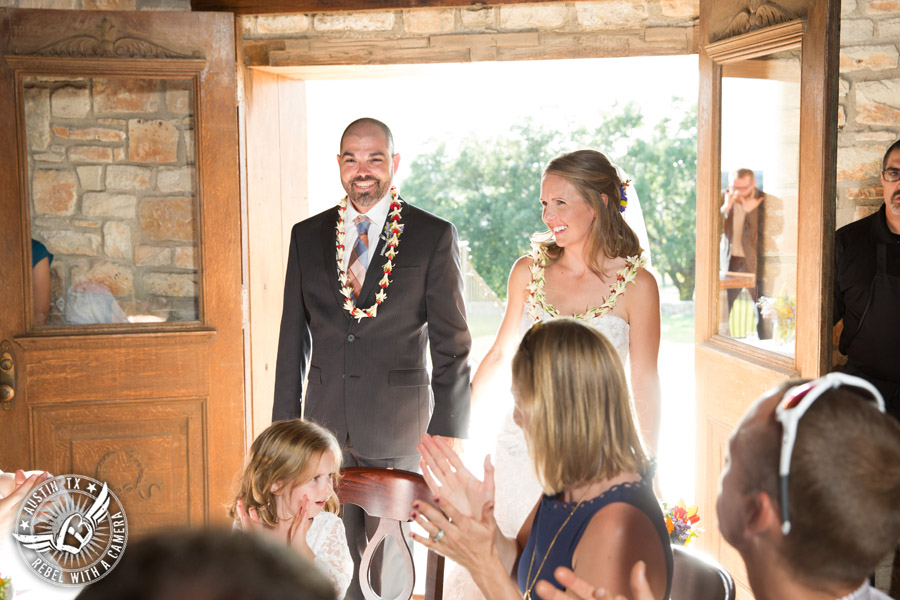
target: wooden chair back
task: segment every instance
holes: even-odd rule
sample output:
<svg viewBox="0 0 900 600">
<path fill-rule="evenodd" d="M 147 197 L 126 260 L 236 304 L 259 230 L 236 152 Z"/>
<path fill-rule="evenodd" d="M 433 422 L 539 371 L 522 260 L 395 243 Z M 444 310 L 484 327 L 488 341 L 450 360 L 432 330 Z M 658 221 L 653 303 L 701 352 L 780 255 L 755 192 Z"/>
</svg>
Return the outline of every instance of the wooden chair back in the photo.
<svg viewBox="0 0 900 600">
<path fill-rule="evenodd" d="M 365 549 L 361 559 L 359 577 L 361 589 L 366 600 L 382 600 L 371 587 L 368 575 L 375 553 L 384 538 L 391 536 L 400 550 L 404 563 L 404 586 L 398 600 L 411 600 L 415 581 L 415 571 L 412 554 L 407 546 L 400 523 L 409 522 L 412 502 L 418 500 L 434 505 L 434 499 L 421 475 L 401 470 L 358 467 L 349 467 L 342 470 L 337 492 L 341 504 L 351 504 L 359 506 L 370 516 L 380 519 L 376 532 Z M 427 558 L 425 600 L 441 600 L 443 591 L 444 557 L 429 550 Z"/>
<path fill-rule="evenodd" d="M 671 600 L 734 600 L 736 596 L 735 585 L 732 576 L 717 561 L 705 554 L 678 546 L 673 546 L 674 562 L 674 568 L 671 595 Z"/>
</svg>

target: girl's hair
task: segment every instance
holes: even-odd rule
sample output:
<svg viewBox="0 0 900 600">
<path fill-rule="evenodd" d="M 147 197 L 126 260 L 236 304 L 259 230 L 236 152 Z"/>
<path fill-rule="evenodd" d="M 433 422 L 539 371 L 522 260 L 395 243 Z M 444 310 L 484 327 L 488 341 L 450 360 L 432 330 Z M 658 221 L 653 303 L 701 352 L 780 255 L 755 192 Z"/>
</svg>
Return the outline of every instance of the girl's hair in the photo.
<svg viewBox="0 0 900 600">
<path fill-rule="evenodd" d="M 297 418 L 273 423 L 256 438 L 251 446 L 249 460 L 240 479 L 240 489 L 229 507 L 229 517 L 237 518 L 236 504 L 238 500 L 242 501 L 246 510 L 255 508 L 261 522 L 273 528 L 279 520 L 275 497 L 280 494 L 290 494 L 295 487 L 311 480 L 319 460 L 328 451 L 334 456 L 334 479 L 336 484 L 341 465 L 342 453 L 337 440 L 331 432 L 317 424 Z M 332 494 L 323 510 L 337 514 L 340 505 L 336 494 Z M 271 489 L 277 485 L 281 485 L 276 495 Z"/>
<path fill-rule="evenodd" d="M 616 169 L 605 155 L 595 150 L 584 149 L 560 155 L 552 160 L 545 169 L 543 176 L 556 175 L 563 177 L 573 185 L 588 206 L 595 211 L 596 216 L 589 231 L 585 250 L 588 266 L 596 275 L 603 277 L 602 264 L 604 258 L 628 257 L 642 254 L 642 250 L 637 235 L 625 221 L 620 210 L 622 182 L 619 178 Z M 546 247 L 551 260 L 558 258 L 561 250 L 554 241 L 550 230 L 535 235 L 532 241 Z M 609 198 L 604 204 L 602 194 Z"/>
<path fill-rule="evenodd" d="M 560 318 L 534 325 L 523 337 L 512 363 L 513 387 L 523 419 L 523 426 L 530 454 L 546 494 L 553 495 L 572 485 L 583 484 L 611 478 L 623 472 L 643 473 L 648 461 L 637 429 L 622 364 L 614 347 L 600 332 L 574 319 Z"/>
</svg>

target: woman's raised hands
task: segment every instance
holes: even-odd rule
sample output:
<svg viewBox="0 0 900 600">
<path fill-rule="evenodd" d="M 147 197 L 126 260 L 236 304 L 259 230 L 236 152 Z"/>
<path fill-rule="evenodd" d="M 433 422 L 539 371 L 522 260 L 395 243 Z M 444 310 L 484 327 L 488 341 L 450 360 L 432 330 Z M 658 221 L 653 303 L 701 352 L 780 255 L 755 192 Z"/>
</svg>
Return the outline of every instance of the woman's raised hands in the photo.
<svg viewBox="0 0 900 600">
<path fill-rule="evenodd" d="M 443 439 L 425 434 L 417 447 L 422 457 L 420 464 L 425 481 L 433 495 L 440 498 L 444 504 L 450 504 L 463 515 L 477 519 L 481 518 L 484 506 L 494 500 L 494 471 L 489 455 L 485 457 L 484 468 L 484 481 L 479 480 L 465 467 L 460 458 Z"/>
</svg>

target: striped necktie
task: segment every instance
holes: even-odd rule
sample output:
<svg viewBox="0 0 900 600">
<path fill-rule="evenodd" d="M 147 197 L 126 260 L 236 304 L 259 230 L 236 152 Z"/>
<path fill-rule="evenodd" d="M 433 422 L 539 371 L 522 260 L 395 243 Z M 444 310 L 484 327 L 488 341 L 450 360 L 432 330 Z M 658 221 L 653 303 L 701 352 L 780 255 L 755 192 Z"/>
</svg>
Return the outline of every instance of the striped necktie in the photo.
<svg viewBox="0 0 900 600">
<path fill-rule="evenodd" d="M 352 249 L 348 266 L 349 278 L 354 297 L 358 299 L 359 294 L 364 280 L 367 267 L 369 262 L 368 253 L 368 230 L 371 223 L 371 220 L 361 214 L 354 219 L 354 223 L 357 227 L 358 237 Z"/>
</svg>

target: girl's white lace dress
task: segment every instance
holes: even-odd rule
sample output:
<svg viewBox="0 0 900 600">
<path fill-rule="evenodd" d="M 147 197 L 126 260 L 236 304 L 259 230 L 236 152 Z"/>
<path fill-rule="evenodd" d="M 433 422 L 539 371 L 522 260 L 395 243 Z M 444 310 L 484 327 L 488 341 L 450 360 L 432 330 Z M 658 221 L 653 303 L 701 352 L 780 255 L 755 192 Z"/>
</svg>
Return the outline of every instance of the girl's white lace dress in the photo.
<svg viewBox="0 0 900 600">
<path fill-rule="evenodd" d="M 315 555 L 315 565 L 331 582 L 335 588 L 338 600 L 343 599 L 350 584 L 353 573 L 353 563 L 348 546 L 343 521 L 336 515 L 325 510 L 315 516 L 306 537 L 307 543 Z"/>
</svg>

